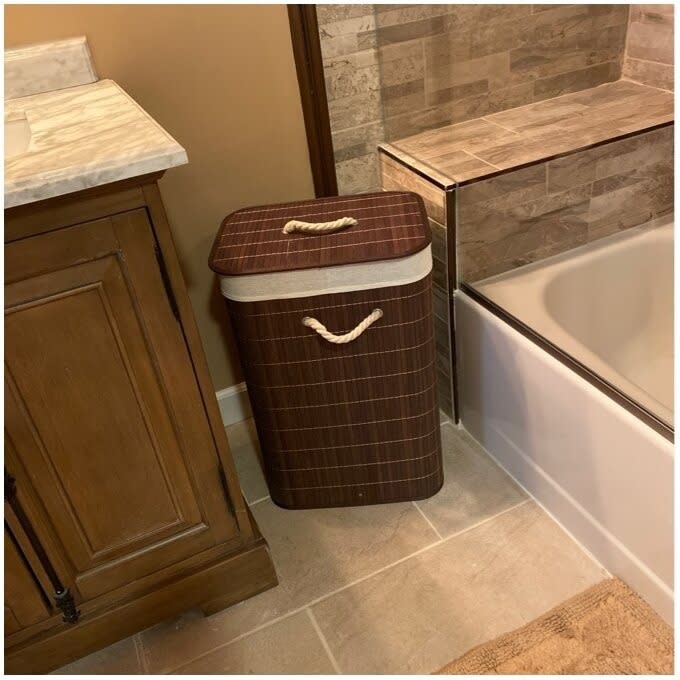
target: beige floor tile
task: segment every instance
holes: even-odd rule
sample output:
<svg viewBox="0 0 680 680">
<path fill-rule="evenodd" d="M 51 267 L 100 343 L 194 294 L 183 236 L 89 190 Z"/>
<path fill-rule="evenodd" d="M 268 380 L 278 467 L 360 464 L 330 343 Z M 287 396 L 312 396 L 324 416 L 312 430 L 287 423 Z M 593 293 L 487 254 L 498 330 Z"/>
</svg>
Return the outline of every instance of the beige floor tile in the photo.
<svg viewBox="0 0 680 680">
<path fill-rule="evenodd" d="M 334 674 L 334 668 L 306 611 L 294 615 L 214 651 L 178 669 L 175 673 L 184 674 Z"/>
<path fill-rule="evenodd" d="M 312 610 L 343 673 L 429 673 L 478 644 L 526 623 L 555 605 L 602 579 L 606 576 L 555 523 L 531 501 L 418 555 L 361 582 L 313 606 Z"/>
<path fill-rule="evenodd" d="M 432 498 L 416 502 L 419 507 L 441 535 L 445 537 L 468 527 L 517 504 L 526 498 L 525 494 L 512 480 L 464 430 L 460 430 L 454 425 L 449 423 L 442 426 L 442 442 L 445 480 L 443 488 Z"/>
<path fill-rule="evenodd" d="M 138 674 L 142 672 L 133 637 L 129 637 L 52 672 L 52 674 L 88 675 L 110 674 L 114 675 L 123 674 Z"/>
<path fill-rule="evenodd" d="M 247 502 L 251 503 L 269 495 L 269 493 L 259 458 L 259 444 L 253 418 L 237 423 L 226 428 L 227 435 L 237 471 L 242 490 Z"/>
<path fill-rule="evenodd" d="M 347 508 L 290 511 L 282 509 L 267 500 L 253 505 L 252 510 L 260 530 L 269 543 L 280 584 L 275 588 L 207 618 L 191 612 L 177 620 L 163 623 L 141 633 L 150 670 L 159 673 L 169 667 L 178 666 L 188 658 L 209 650 L 261 625 L 369 574 L 436 541 L 436 534 L 412 503 L 406 503 Z"/>
</svg>

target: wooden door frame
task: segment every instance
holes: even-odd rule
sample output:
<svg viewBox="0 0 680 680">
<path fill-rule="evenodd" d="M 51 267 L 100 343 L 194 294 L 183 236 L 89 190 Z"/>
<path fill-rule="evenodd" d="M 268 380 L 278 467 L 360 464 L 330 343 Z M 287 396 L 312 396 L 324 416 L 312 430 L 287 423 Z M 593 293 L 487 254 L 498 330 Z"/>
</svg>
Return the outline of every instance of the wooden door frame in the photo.
<svg viewBox="0 0 680 680">
<path fill-rule="evenodd" d="M 316 5 L 287 4 L 291 36 L 306 131 L 311 166 L 316 197 L 333 196 L 338 195 L 338 190 L 327 97 L 316 10 Z"/>
</svg>

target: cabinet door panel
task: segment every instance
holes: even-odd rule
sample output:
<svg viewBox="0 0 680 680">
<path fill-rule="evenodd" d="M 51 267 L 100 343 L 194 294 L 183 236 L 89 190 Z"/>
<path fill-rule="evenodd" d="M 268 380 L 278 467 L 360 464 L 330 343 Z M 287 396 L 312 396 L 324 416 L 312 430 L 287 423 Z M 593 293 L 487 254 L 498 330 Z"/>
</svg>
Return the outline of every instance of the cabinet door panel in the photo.
<svg viewBox="0 0 680 680">
<path fill-rule="evenodd" d="M 227 509 L 219 481 L 216 458 L 200 410 L 189 417 L 178 402 L 198 396 L 181 332 L 168 304 L 144 210 L 127 219 L 67 229 L 33 239 L 32 249 L 24 241 L 5 247 L 13 283 L 6 286 L 6 428 L 13 452 L 18 456 L 45 509 L 51 526 L 38 529 L 56 533 L 82 598 L 92 597 L 209 547 L 235 533 L 235 524 Z M 92 240 L 94 257 L 86 262 L 87 250 L 83 244 L 95 227 L 98 238 Z M 40 259 L 41 239 L 49 239 L 50 258 Z M 111 235 L 109 253 L 103 243 L 102 230 Z M 163 367 L 171 362 L 172 375 Z M 163 335 L 151 329 L 162 326 Z"/>
<path fill-rule="evenodd" d="M 5 580 L 4 582 L 5 602 L 4 608 L 5 636 L 48 618 L 50 614 L 48 607 L 37 583 L 30 571 L 13 539 L 5 528 L 4 543 L 4 554 L 5 558 L 4 571 Z"/>
<path fill-rule="evenodd" d="M 14 388 L 14 397 L 22 395 L 33 425 L 41 441 L 41 456 L 32 462 L 36 468 L 47 466 L 53 486 L 67 502 L 63 509 L 69 513 L 69 528 L 61 538 L 72 543 L 71 553 L 79 570 L 133 548 L 135 543 L 200 521 L 200 516 L 179 457 L 170 453 L 176 443 L 167 419 L 162 417 L 162 398 L 155 387 L 132 305 L 114 255 L 47 275 L 40 284 L 45 296 L 13 307 L 4 321 L 9 347 L 8 381 Z"/>
</svg>

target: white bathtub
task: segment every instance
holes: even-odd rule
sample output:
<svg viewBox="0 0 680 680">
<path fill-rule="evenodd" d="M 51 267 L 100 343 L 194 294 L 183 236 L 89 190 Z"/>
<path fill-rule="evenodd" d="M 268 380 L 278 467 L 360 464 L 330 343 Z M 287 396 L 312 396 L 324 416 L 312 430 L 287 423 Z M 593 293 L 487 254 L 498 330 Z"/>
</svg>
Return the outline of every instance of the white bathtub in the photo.
<svg viewBox="0 0 680 680">
<path fill-rule="evenodd" d="M 475 283 L 474 288 L 600 376 L 669 425 L 673 426 L 673 226 L 671 218 L 664 218 L 572 250 L 564 254 Z"/>
<path fill-rule="evenodd" d="M 625 580 L 653 605 L 667 621 L 673 621 L 673 443 L 463 292 L 457 292 L 455 302 L 461 424 L 607 569 Z M 511 313 L 668 422 L 672 420 L 672 227 L 668 223 L 652 230 L 638 229 L 475 285 Z"/>
</svg>

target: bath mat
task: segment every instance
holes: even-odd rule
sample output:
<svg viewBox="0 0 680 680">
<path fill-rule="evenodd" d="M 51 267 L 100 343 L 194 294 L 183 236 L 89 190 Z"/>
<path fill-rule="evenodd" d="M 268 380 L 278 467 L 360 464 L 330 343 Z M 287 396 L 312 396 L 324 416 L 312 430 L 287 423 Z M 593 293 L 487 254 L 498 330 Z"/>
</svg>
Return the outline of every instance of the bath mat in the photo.
<svg viewBox="0 0 680 680">
<path fill-rule="evenodd" d="M 444 667 L 437 674 L 457 675 L 470 674 L 673 674 L 673 630 L 639 596 L 618 579 L 608 579 L 565 602 L 523 627 L 477 647 Z"/>
</svg>

